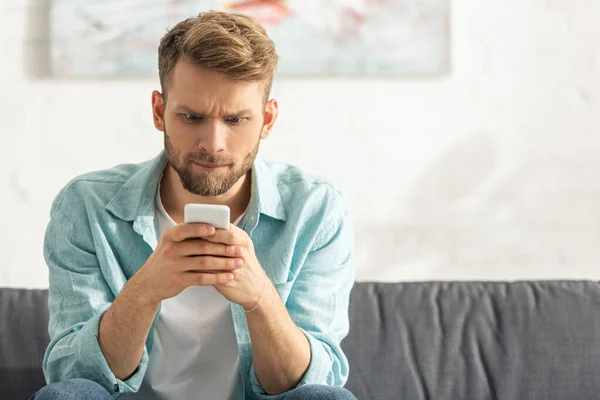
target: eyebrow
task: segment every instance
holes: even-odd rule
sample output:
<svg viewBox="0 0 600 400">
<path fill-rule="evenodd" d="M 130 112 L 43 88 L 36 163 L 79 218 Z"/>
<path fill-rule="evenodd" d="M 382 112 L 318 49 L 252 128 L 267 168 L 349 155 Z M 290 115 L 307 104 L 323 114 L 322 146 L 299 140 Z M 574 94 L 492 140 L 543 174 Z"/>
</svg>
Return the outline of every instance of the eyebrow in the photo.
<svg viewBox="0 0 600 400">
<path fill-rule="evenodd" d="M 177 110 L 175 111 L 181 111 L 189 113 L 201 115 L 205 115 L 204 113 L 200 112 L 198 112 L 185 105 L 176 105 L 175 109 Z M 251 109 L 245 109 L 230 113 L 225 114 L 227 117 L 232 116 L 237 116 L 242 115 L 249 114 L 253 113 Z"/>
</svg>

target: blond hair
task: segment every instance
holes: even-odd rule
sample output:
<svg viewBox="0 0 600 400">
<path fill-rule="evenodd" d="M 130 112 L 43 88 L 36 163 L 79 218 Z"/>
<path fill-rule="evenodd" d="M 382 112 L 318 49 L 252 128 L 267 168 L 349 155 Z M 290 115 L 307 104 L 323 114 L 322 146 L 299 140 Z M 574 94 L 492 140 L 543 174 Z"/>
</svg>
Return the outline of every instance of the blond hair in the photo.
<svg viewBox="0 0 600 400">
<path fill-rule="evenodd" d="M 268 36 L 264 28 L 255 20 L 247 16 L 236 14 L 214 11 L 208 11 L 180 22 L 166 33 L 162 38 L 158 50 L 158 61 L 160 84 L 165 98 L 171 73 L 177 62 L 182 59 L 205 69 L 222 73 L 232 79 L 250 82 L 259 82 L 264 85 L 265 95 L 264 101 L 266 105 L 268 99 L 278 58 L 273 41 Z"/>
</svg>

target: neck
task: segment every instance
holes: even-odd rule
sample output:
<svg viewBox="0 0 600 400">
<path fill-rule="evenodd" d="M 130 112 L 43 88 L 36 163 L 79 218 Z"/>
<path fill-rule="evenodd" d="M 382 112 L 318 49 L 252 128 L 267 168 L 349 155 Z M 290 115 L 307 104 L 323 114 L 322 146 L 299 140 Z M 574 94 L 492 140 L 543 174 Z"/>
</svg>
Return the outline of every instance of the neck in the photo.
<svg viewBox="0 0 600 400">
<path fill-rule="evenodd" d="M 230 218 L 231 222 L 235 221 L 246 209 L 249 203 L 251 194 L 251 176 L 252 170 L 250 170 L 224 194 L 217 196 L 202 196 L 191 193 L 183 187 L 175 170 L 167 163 L 162 178 L 160 188 L 160 194 L 163 206 L 171 218 L 178 223 L 183 223 L 184 207 L 187 203 L 227 205 L 231 209 Z"/>
</svg>

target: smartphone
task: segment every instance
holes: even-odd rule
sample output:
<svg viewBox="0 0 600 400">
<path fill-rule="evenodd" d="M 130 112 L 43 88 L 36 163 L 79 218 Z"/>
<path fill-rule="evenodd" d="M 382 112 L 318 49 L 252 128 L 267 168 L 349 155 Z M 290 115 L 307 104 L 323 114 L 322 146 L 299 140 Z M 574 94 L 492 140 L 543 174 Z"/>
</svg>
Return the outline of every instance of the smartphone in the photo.
<svg viewBox="0 0 600 400">
<path fill-rule="evenodd" d="M 211 225 L 218 229 L 229 229 L 230 225 L 230 208 L 225 205 L 213 205 L 189 203 L 184 206 L 184 223 L 201 223 Z"/>
</svg>

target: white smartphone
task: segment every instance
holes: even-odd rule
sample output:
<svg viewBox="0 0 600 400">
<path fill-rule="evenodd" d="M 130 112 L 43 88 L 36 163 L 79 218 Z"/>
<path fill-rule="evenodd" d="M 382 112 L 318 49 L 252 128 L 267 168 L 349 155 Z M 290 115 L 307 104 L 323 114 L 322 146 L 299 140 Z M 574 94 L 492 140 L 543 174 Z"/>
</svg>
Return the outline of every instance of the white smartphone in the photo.
<svg viewBox="0 0 600 400">
<path fill-rule="evenodd" d="M 200 204 L 190 203 L 185 205 L 184 210 L 184 223 L 201 223 L 211 225 L 218 229 L 229 229 L 230 223 L 230 208 L 225 205 L 218 205 Z"/>
</svg>

